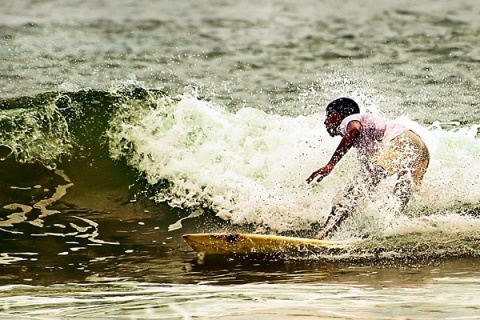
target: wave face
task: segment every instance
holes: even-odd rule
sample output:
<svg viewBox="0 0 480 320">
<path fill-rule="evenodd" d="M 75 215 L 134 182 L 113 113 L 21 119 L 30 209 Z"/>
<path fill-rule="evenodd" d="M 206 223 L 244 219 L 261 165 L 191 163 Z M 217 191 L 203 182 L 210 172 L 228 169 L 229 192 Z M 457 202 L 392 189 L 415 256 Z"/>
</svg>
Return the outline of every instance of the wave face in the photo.
<svg viewBox="0 0 480 320">
<path fill-rule="evenodd" d="M 85 166 L 102 159 L 113 159 L 111 166 L 119 164 L 134 173 L 134 180 L 144 188 L 154 200 L 187 210 L 194 215 L 212 211 L 220 218 L 248 231 L 283 233 L 312 231 L 310 226 L 324 222 L 333 201 L 359 169 L 354 152 L 346 156 L 331 175 L 319 184 L 307 185 L 304 181 L 309 174 L 328 161 L 339 140 L 329 138 L 323 125 L 324 112 L 298 116 L 272 114 L 253 108 L 244 108 L 232 112 L 221 105 L 188 94 L 172 97 L 161 91 L 145 89 L 139 85 L 129 84 L 110 91 L 83 90 L 74 92 L 54 92 L 25 97 L 4 99 L 0 103 L 1 149 L 4 162 L 39 163 L 52 170 L 61 169 L 67 162 Z M 359 230 L 373 238 L 395 237 L 407 233 L 440 233 L 452 238 L 461 233 L 468 238 L 476 235 L 479 229 L 478 208 L 480 201 L 480 141 L 476 138 L 478 125 L 445 130 L 440 122 L 426 127 L 403 116 L 398 121 L 411 128 L 423 137 L 430 149 L 431 163 L 421 189 L 414 197 L 404 212 L 400 213 L 397 202 L 390 196 L 394 181 L 387 181 L 381 185 L 376 197 L 361 205 L 358 214 L 351 218 L 335 237 L 340 240 L 358 236 Z M 18 174 L 16 184 L 23 185 L 26 177 Z"/>
</svg>

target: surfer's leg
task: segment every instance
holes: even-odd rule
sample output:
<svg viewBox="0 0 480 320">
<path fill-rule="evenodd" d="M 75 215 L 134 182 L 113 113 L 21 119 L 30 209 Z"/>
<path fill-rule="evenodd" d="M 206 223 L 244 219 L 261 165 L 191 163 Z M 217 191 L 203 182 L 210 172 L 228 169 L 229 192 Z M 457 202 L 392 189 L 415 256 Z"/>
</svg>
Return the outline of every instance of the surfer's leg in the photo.
<svg viewBox="0 0 480 320">
<path fill-rule="evenodd" d="M 351 210 L 344 210 L 345 208 L 334 206 L 327 219 L 325 223 L 321 232 L 317 236 L 318 239 L 324 239 L 329 237 L 338 229 L 345 219 L 349 217 Z"/>
<path fill-rule="evenodd" d="M 364 201 L 365 198 L 375 190 L 379 182 L 387 176 L 386 170 L 374 163 L 362 163 L 361 169 L 358 175 L 354 176 L 354 181 L 346 188 L 341 195 L 334 203 L 321 232 L 317 236 L 317 238 L 322 239 L 329 237 L 336 231 L 347 218 L 354 214 L 357 209 L 358 204 Z"/>
<path fill-rule="evenodd" d="M 413 188 L 414 184 L 412 180 L 412 176 L 410 171 L 405 170 L 398 173 L 398 181 L 395 186 L 394 190 L 394 194 L 399 200 L 401 204 L 402 209 L 406 206 L 410 199 L 413 193 Z"/>
<path fill-rule="evenodd" d="M 332 209 L 328 216 L 323 228 L 317 236 L 317 238 L 322 239 L 329 237 L 338 229 L 341 225 L 356 209 L 357 203 L 363 200 L 369 188 L 366 188 L 363 182 L 359 182 L 357 181 L 346 188 L 343 194 L 337 202 L 332 207 Z"/>
<path fill-rule="evenodd" d="M 399 157 L 404 161 L 399 161 L 398 180 L 395 186 L 394 193 L 397 196 L 401 203 L 402 207 L 405 207 L 409 201 L 414 191 L 419 188 L 428 167 L 430 158 L 428 149 L 422 139 L 417 134 L 412 131 L 407 131 L 402 135 L 400 140 L 402 144 L 399 148 L 400 152 Z"/>
<path fill-rule="evenodd" d="M 388 175 L 397 175 L 397 182 L 395 186 L 394 193 L 398 198 L 401 203 L 402 207 L 406 206 L 414 191 L 420 185 L 429 163 L 429 154 L 428 149 L 422 139 L 415 133 L 409 130 L 403 133 L 390 141 L 379 150 L 376 159 L 376 163 L 385 169 Z"/>
</svg>

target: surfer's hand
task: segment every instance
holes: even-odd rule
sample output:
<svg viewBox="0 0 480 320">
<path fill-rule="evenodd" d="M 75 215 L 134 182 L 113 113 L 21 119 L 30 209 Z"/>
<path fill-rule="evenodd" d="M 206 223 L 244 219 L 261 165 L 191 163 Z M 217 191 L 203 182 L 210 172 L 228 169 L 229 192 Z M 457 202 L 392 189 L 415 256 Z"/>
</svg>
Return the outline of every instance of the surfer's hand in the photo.
<svg viewBox="0 0 480 320">
<path fill-rule="evenodd" d="M 319 182 L 323 180 L 323 178 L 324 178 L 330 174 L 333 169 L 333 165 L 327 164 L 327 165 L 318 170 L 313 172 L 306 181 L 306 182 L 310 184 L 315 178 L 317 178 L 317 182 Z"/>
</svg>

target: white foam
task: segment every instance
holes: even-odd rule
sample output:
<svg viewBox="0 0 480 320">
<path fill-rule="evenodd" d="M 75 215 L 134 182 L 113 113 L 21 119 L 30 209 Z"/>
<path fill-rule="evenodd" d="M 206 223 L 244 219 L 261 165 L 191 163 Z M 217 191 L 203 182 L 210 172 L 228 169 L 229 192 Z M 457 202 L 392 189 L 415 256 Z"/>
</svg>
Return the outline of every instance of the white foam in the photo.
<svg viewBox="0 0 480 320">
<path fill-rule="evenodd" d="M 169 98 L 152 98 L 150 108 L 131 101 L 123 107 L 108 133 L 112 157 L 126 157 L 128 163 L 143 173 L 151 184 L 168 181 L 170 186 L 158 191 L 156 200 L 169 202 L 172 206 L 185 207 L 210 207 L 222 218 L 238 224 L 251 223 L 281 231 L 306 227 L 313 222 L 323 222 L 330 209 L 332 200 L 337 193 L 344 188 L 357 169 L 354 152 L 350 152 L 339 164 L 331 175 L 319 184 L 306 185 L 305 180 L 310 174 L 328 161 L 340 140 L 329 137 L 323 126 L 324 117 L 323 112 L 305 116 L 292 117 L 269 114 L 257 109 L 245 108 L 233 113 L 216 104 L 185 95 L 176 100 Z M 449 212 L 451 207 L 480 203 L 480 142 L 475 137 L 477 128 L 460 128 L 456 130 L 443 130 L 440 124 L 424 127 L 402 116 L 398 120 L 412 128 L 423 137 L 430 149 L 431 163 L 422 188 L 409 205 L 410 215 L 426 211 L 433 213 Z M 396 225 L 398 218 L 391 204 L 378 203 L 378 198 L 370 207 L 375 213 L 369 216 L 391 226 Z M 386 196 L 379 199 L 390 199 Z"/>
</svg>

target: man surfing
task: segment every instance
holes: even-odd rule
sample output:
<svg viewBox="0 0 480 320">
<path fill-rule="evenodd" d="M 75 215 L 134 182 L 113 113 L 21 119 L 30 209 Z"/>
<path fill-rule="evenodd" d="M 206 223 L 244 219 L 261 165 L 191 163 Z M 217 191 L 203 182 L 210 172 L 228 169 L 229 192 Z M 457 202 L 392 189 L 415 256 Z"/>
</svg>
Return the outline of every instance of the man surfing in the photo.
<svg viewBox="0 0 480 320">
<path fill-rule="evenodd" d="M 358 105 L 354 100 L 347 98 L 340 98 L 331 102 L 326 109 L 326 119 L 324 123 L 329 134 L 333 137 L 340 135 L 342 138 L 329 162 L 323 167 L 312 173 L 306 181 L 310 183 L 315 179 L 319 182 L 331 173 L 335 166 L 352 147 L 357 149 L 361 167 L 361 182 L 354 183 L 345 189 L 345 193 L 341 200 L 334 204 L 322 231 L 318 237 L 322 239 L 331 236 L 348 216 L 354 211 L 357 203 L 383 179 L 396 174 L 397 180 L 394 191 L 403 206 L 407 204 L 415 188 L 419 186 L 427 169 L 430 158 L 428 149 L 422 139 L 415 133 L 397 122 L 381 119 L 365 113 L 361 113 Z"/>
</svg>

